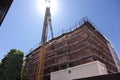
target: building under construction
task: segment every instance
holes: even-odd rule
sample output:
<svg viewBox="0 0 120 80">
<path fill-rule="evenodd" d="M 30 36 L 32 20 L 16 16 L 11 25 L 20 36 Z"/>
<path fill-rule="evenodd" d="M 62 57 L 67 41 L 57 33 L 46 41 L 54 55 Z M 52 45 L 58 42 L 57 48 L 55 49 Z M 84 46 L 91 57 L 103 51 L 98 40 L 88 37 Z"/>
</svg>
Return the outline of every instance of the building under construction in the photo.
<svg viewBox="0 0 120 80">
<path fill-rule="evenodd" d="M 52 39 L 47 42 L 46 50 L 47 49 L 45 56 L 46 55 L 45 59 L 44 76 L 44 80 L 50 80 L 50 73 L 53 72 L 68 68 L 80 65 L 91 62 L 95 61 L 99 61 L 106 65 L 107 71 L 109 73 L 113 73 L 118 72 L 118 68 L 117 68 L 119 64 L 116 63 L 117 60 L 118 62 L 118 57 L 116 60 L 113 56 L 112 49 L 113 49 L 110 44 L 110 43 L 96 28 L 88 19 L 84 18 L 83 20 L 82 18 L 82 23 L 79 24 L 75 29 L 68 32 L 64 33 L 59 36 Z M 36 80 L 36 74 L 38 59 L 38 53 L 41 46 L 39 46 L 33 50 L 27 55 L 26 56 L 24 70 L 23 80 Z M 116 54 L 115 52 L 114 54 Z"/>
</svg>

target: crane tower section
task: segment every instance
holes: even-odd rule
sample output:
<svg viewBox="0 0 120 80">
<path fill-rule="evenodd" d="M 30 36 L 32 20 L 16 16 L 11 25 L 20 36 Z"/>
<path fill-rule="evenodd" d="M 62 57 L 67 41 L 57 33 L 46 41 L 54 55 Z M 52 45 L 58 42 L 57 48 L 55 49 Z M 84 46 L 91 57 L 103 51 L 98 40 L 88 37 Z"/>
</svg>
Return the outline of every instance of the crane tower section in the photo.
<svg viewBox="0 0 120 80">
<path fill-rule="evenodd" d="M 39 54 L 37 67 L 36 76 L 36 80 L 43 80 L 44 72 L 45 56 L 46 50 L 46 46 L 48 31 L 48 25 L 50 27 L 51 35 L 53 39 L 53 35 L 52 24 L 51 19 L 50 6 L 50 0 L 45 0 L 46 3 L 46 7 L 44 19 L 43 28 L 41 42 L 41 48 L 39 50 Z"/>
<path fill-rule="evenodd" d="M 52 25 L 51 17 L 50 8 L 50 0 L 45 0 L 46 3 L 46 7 L 44 19 L 43 28 L 42 37 L 41 44 L 45 44 L 47 41 L 47 37 L 48 29 L 48 25 L 50 27 L 51 33 L 52 38 L 53 38 L 53 34 Z"/>
</svg>

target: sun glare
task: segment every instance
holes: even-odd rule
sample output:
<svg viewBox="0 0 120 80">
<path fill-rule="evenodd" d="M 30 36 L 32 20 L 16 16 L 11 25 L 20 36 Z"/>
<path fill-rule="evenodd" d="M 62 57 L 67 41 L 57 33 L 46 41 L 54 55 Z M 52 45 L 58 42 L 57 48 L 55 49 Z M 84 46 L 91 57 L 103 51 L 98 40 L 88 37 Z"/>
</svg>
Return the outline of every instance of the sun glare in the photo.
<svg viewBox="0 0 120 80">
<path fill-rule="evenodd" d="M 45 9 L 46 7 L 45 0 L 37 0 L 37 4 L 36 2 L 37 6 L 36 5 L 38 12 L 40 12 L 43 16 L 45 13 Z M 57 4 L 56 0 L 49 0 L 51 1 L 50 6 L 51 10 L 50 8 L 51 14 L 55 14 L 57 10 Z"/>
</svg>

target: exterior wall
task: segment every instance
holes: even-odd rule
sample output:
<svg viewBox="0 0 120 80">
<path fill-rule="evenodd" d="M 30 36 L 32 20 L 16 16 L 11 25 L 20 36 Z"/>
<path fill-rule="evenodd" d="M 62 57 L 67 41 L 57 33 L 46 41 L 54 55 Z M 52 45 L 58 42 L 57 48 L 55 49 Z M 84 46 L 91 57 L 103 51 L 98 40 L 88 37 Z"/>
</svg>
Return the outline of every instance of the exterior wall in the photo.
<svg viewBox="0 0 120 80">
<path fill-rule="evenodd" d="M 107 43 L 109 42 L 103 35 L 94 28 L 89 26 L 91 26 L 89 23 L 87 26 L 85 25 L 87 29 L 86 30 L 89 36 L 88 40 L 87 40 L 91 45 L 90 46 L 91 54 L 95 55 L 94 56 L 93 59 L 96 60 L 98 60 L 105 64 L 109 73 L 111 73 L 118 72 L 115 62 L 112 55 L 111 51 L 110 51 Z"/>
<path fill-rule="evenodd" d="M 36 66 L 37 68 L 38 55 L 39 51 L 37 50 L 33 51 L 32 54 L 31 52 L 29 56 L 28 54 L 25 60 L 25 63 L 23 76 L 23 80 L 35 80 L 36 74 L 36 69 L 37 71 Z"/>
<path fill-rule="evenodd" d="M 108 43 L 108 46 L 110 50 L 114 60 L 118 70 L 120 73 L 120 61 L 114 49 L 111 45 L 112 44 Z"/>
<path fill-rule="evenodd" d="M 82 78 L 94 76 L 106 74 L 108 74 L 107 70 L 105 65 L 98 61 L 96 61 L 88 63 L 73 67 L 69 68 L 54 72 L 51 73 L 51 79 L 49 80 L 72 80 Z"/>
<path fill-rule="evenodd" d="M 44 80 L 50 80 L 50 73 L 53 72 L 64 69 L 76 66 L 87 63 L 94 61 L 99 61 L 105 64 L 107 68 L 107 71 L 110 73 L 118 72 L 118 71 L 113 58 L 107 44 L 108 42 L 108 40 L 98 31 L 90 24 L 92 23 L 86 22 L 84 24 L 72 31 L 67 33 L 62 34 L 62 35 L 55 38 L 49 41 L 46 47 L 47 48 L 46 59 L 45 58 Z M 40 47 L 38 47 L 27 55 L 25 60 L 26 64 L 25 62 L 24 80 L 35 80 L 36 73 L 36 69 L 38 56 L 39 51 L 38 51 Z"/>
</svg>

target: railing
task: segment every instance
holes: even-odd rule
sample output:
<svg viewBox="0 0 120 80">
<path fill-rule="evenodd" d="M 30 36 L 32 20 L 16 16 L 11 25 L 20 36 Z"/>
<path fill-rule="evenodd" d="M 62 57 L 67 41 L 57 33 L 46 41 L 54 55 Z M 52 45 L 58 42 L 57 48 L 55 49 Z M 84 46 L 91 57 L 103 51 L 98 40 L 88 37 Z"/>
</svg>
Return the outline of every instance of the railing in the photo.
<svg viewBox="0 0 120 80">
<path fill-rule="evenodd" d="M 69 29 L 65 30 L 62 29 L 61 33 L 55 34 L 54 37 L 57 37 L 61 35 L 72 31 L 81 26 L 86 22 L 87 22 L 91 23 L 94 28 L 95 26 L 95 29 L 103 35 L 104 35 L 96 26 L 86 15 L 85 17 L 84 17 L 77 22 L 79 23 L 76 23 L 71 27 Z M 30 53 L 41 45 L 41 43 L 38 44 L 29 50 L 26 54 L 29 54 Z M 48 36 L 48 42 L 50 40 L 50 36 Z M 106 38 L 106 37 L 105 36 L 105 38 Z M 107 40 L 108 40 L 108 39 L 107 38 Z"/>
</svg>

